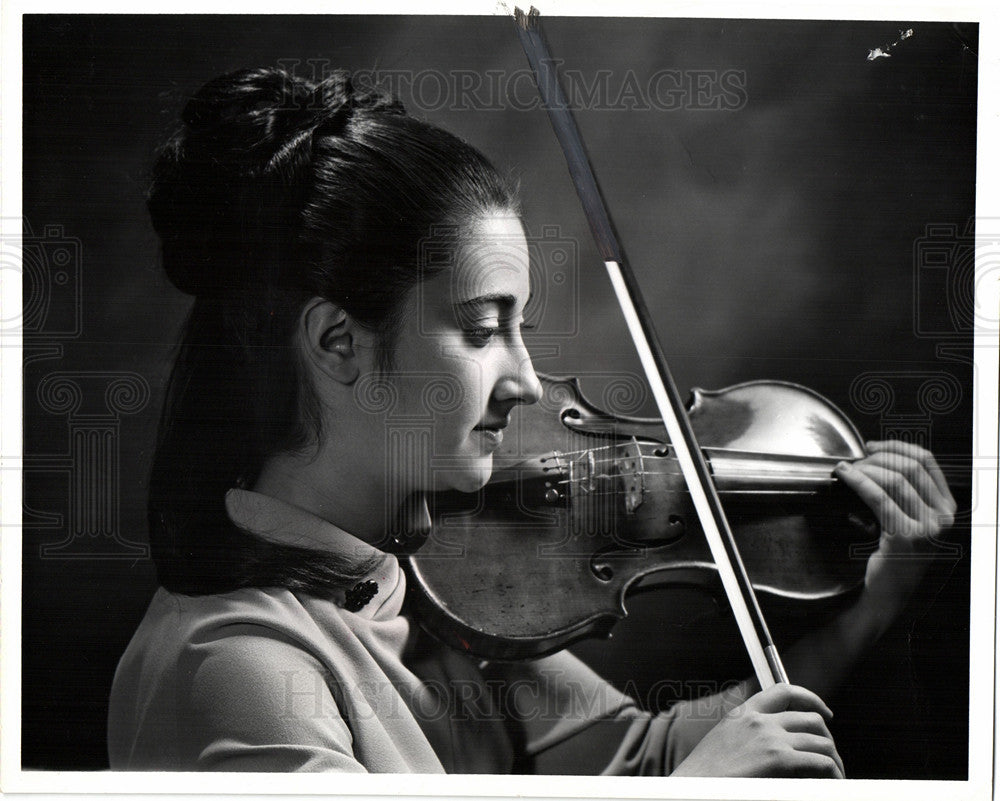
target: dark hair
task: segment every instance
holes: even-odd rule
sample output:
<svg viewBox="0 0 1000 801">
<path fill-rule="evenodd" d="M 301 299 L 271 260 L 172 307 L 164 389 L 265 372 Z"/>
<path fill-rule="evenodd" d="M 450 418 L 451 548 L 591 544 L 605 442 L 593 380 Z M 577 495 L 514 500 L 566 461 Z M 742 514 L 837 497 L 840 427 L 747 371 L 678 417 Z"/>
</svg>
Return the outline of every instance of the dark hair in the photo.
<svg viewBox="0 0 1000 801">
<path fill-rule="evenodd" d="M 517 210 L 512 190 L 480 152 L 449 133 L 407 115 L 399 101 L 375 88 L 355 89 L 346 73 L 338 71 L 318 84 L 268 68 L 234 72 L 211 81 L 186 102 L 180 131 L 164 146 L 155 163 L 147 204 L 162 245 L 163 266 L 174 286 L 196 297 L 169 383 L 150 483 L 149 516 L 151 545 L 160 583 L 170 590 L 196 595 L 252 586 L 280 586 L 322 594 L 352 584 L 375 566 L 351 564 L 335 555 L 275 544 L 235 527 L 226 514 L 223 497 L 232 486 L 252 487 L 269 454 L 303 448 L 322 434 L 312 390 L 294 355 L 292 335 L 305 301 L 318 296 L 339 303 L 361 325 L 375 332 L 383 367 L 388 364 L 403 297 L 414 284 L 443 268 L 421 260 L 421 242 L 433 229 L 462 231 L 475 216 L 497 210 Z"/>
</svg>

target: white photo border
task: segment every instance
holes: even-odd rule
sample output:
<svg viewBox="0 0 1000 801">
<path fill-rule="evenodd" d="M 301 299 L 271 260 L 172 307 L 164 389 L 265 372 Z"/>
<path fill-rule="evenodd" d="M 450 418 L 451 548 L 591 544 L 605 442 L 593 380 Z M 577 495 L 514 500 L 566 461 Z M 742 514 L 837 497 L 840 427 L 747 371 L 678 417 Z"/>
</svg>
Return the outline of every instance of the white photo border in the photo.
<svg viewBox="0 0 1000 801">
<path fill-rule="evenodd" d="M 977 558 L 972 562 L 969 781 L 962 782 L 883 780 L 849 780 L 849 786 L 812 780 L 723 780 L 650 778 L 497 776 L 339 775 L 334 782 L 324 775 L 71 772 L 25 771 L 20 768 L 20 747 L 21 403 L 22 351 L 14 342 L 0 348 L 0 398 L 2 405 L 0 504 L 2 511 L 2 681 L 0 781 L 6 794 L 170 794 L 177 797 L 210 794 L 235 795 L 249 787 L 254 795 L 328 795 L 334 788 L 338 797 L 462 797 L 645 798 L 842 799 L 846 790 L 859 800 L 905 797 L 910 801 L 991 798 L 993 791 L 996 694 L 995 647 L 996 638 L 997 380 L 999 372 L 997 335 L 979 331 L 975 341 L 976 370 L 980 383 L 974 409 L 974 442 L 983 461 L 974 467 L 993 479 L 976 481 L 973 525 Z M 554 0 L 543 7 L 545 15 L 644 16 L 874 20 L 904 18 L 916 21 L 971 21 L 980 23 L 978 138 L 976 215 L 980 218 L 1000 218 L 1000 154 L 987 143 L 1000 143 L 1000 16 L 988 3 L 841 2 L 833 6 L 813 2 L 785 3 L 686 2 L 660 3 L 620 0 L 616 4 Z M 2 13 L 2 216 L 5 225 L 21 218 L 21 15 L 27 13 L 135 13 L 135 5 L 118 0 L 95 0 L 85 3 L 51 0 L 5 0 Z M 364 13 L 507 14 L 512 10 L 503 3 L 436 0 L 433 4 L 379 0 L 365 3 Z M 147 4 L 143 11 L 164 13 L 211 12 L 267 15 L 275 10 L 274 3 L 246 0 L 236 8 L 211 0 Z M 21 296 L 20 276 L 9 270 L 1 276 L 0 313 L 5 320 L 17 315 Z M 357 13 L 358 7 L 341 3 L 285 0 L 280 13 Z M 989 309 L 1000 308 L 999 286 L 977 279 L 978 304 Z M 4 236 L 18 237 L 19 230 L 3 230 Z"/>
</svg>

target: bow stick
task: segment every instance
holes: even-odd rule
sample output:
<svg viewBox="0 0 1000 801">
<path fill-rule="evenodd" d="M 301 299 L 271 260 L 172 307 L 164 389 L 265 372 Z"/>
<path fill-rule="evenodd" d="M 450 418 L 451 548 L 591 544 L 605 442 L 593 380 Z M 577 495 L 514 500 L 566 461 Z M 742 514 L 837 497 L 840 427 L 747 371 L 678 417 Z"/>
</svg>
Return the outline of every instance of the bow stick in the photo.
<svg viewBox="0 0 1000 801">
<path fill-rule="evenodd" d="M 704 456 L 697 442 L 685 409 L 657 339 L 651 318 L 633 274 L 626 261 L 574 119 L 559 82 L 557 71 L 539 24 L 539 13 L 533 6 L 527 14 L 515 7 L 516 30 L 535 76 L 540 95 L 564 154 L 569 170 L 629 329 L 704 531 L 758 680 L 762 689 L 788 680 L 743 564 Z"/>
</svg>

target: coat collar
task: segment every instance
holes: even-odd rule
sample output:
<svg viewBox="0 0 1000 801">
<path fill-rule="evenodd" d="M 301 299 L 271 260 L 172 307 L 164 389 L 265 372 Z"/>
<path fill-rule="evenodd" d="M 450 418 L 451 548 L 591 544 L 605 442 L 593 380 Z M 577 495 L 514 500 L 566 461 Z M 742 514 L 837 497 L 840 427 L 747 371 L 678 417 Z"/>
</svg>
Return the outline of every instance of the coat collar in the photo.
<svg viewBox="0 0 1000 801">
<path fill-rule="evenodd" d="M 360 609 L 351 612 L 362 617 L 381 619 L 398 615 L 405 595 L 405 577 L 394 555 L 383 552 L 335 525 L 300 507 L 258 492 L 234 488 L 228 491 L 225 498 L 227 513 L 236 525 L 272 543 L 334 553 L 351 562 L 359 563 L 376 559 L 377 566 L 361 579 L 354 589 L 360 597 L 371 596 Z M 342 589 L 332 594 L 339 606 L 351 611 L 347 595 Z M 375 594 L 370 594 L 371 586 L 363 587 L 367 581 L 377 584 Z"/>
</svg>

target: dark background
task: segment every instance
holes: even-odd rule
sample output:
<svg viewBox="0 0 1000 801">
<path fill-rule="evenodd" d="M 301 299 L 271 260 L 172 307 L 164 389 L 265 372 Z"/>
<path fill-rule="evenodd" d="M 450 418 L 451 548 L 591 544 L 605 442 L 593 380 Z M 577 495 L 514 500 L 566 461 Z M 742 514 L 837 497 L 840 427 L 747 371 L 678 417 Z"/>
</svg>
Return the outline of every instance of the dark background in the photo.
<svg viewBox="0 0 1000 801">
<path fill-rule="evenodd" d="M 553 53 L 583 93 L 577 119 L 682 391 L 766 377 L 799 382 L 831 398 L 871 438 L 893 434 L 932 446 L 955 483 L 969 482 L 972 402 L 971 227 L 975 182 L 976 26 L 923 23 L 552 18 L 544 23 Z M 185 96 L 222 71 L 295 59 L 308 76 L 310 57 L 349 70 L 403 70 L 449 76 L 450 90 L 428 77 L 398 84 L 408 109 L 470 140 L 520 180 L 526 221 L 543 260 L 570 254 L 561 284 L 538 288 L 540 325 L 530 344 L 540 370 L 579 375 L 595 402 L 617 397 L 632 414 L 653 412 L 644 395 L 616 392 L 640 371 L 553 135 L 526 79 L 513 80 L 527 64 L 507 18 L 70 16 L 25 16 L 24 61 L 25 361 L 24 385 L 25 499 L 23 598 L 23 764 L 25 768 L 94 769 L 106 767 L 104 732 L 107 696 L 114 668 L 155 587 L 155 574 L 145 551 L 145 486 L 165 377 L 188 302 L 158 270 L 157 244 L 142 203 L 154 147 L 171 131 Z M 965 778 L 967 768 L 969 492 L 957 493 L 963 518 L 908 610 L 833 699 L 834 735 L 852 777 Z M 707 595 L 679 590 L 638 596 L 611 643 L 586 644 L 578 650 L 601 671 L 654 707 L 750 672 L 723 605 Z M 708 87 L 702 96 L 688 82 L 671 108 L 645 107 L 651 79 L 665 69 Z M 771 623 L 781 643 L 820 618 L 776 611 Z M 894 43 L 907 27 L 915 31 L 884 58 L 867 61 L 869 50 Z M 500 93 L 468 82 L 497 70 Z M 717 77 L 725 73 L 738 91 L 719 92 Z"/>
</svg>

